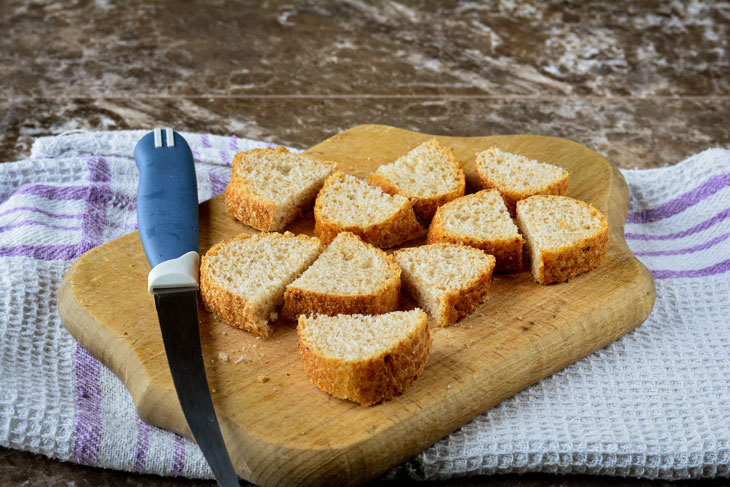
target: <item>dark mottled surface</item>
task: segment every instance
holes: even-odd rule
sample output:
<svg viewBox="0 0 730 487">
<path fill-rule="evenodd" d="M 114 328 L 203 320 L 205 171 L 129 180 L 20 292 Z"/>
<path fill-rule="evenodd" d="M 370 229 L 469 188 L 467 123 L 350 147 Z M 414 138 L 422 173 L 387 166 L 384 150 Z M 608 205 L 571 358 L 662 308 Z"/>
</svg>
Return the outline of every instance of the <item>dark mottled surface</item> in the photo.
<svg viewBox="0 0 730 487">
<path fill-rule="evenodd" d="M 451 2 L 397 1 L 290 2 L 279 0 L 257 3 L 166 1 L 158 2 L 26 1 L 2 0 L 0 12 L 0 162 L 26 157 L 34 137 L 75 129 L 108 130 L 172 125 L 179 130 L 231 134 L 306 148 L 341 130 L 363 123 L 383 123 L 424 132 L 459 136 L 528 133 L 566 137 L 592 148 L 622 167 L 653 167 L 674 163 L 709 146 L 730 146 L 730 4 L 726 2 L 523 2 Z M 210 486 L 211 482 L 170 479 L 94 469 L 0 448 L 0 486 Z M 581 476 L 512 475 L 455 480 L 448 485 L 466 486 L 533 487 L 584 486 L 690 487 L 698 482 L 652 482 Z M 725 485 L 726 479 L 708 485 Z"/>
</svg>

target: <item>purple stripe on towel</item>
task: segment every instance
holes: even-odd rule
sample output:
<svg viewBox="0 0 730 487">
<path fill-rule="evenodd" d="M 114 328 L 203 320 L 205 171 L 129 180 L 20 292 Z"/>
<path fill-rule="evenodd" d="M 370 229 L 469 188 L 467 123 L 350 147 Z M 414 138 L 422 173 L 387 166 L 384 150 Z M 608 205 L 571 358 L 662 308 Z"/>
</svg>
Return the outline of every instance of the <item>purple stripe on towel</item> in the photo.
<svg viewBox="0 0 730 487">
<path fill-rule="evenodd" d="M 81 227 L 69 227 L 57 225 L 39 221 L 26 220 L 18 222 L 5 226 L 0 226 L 0 233 L 15 229 L 20 227 L 37 225 L 38 226 L 43 226 L 55 230 L 79 230 Z"/>
<path fill-rule="evenodd" d="M 204 148 L 211 148 L 212 146 L 210 140 L 210 136 L 207 134 L 203 134 L 201 137 L 201 141 L 203 149 Z"/>
<path fill-rule="evenodd" d="M 730 259 L 728 259 L 712 266 L 701 269 L 685 270 L 680 271 L 666 270 L 656 270 L 652 271 L 652 276 L 656 279 L 690 278 L 706 277 L 725 273 L 730 271 Z"/>
<path fill-rule="evenodd" d="M 682 249 L 638 252 L 634 252 L 634 255 L 639 256 L 667 256 L 688 254 L 708 249 L 730 238 L 730 233 L 726 233 L 702 244 L 692 247 Z"/>
<path fill-rule="evenodd" d="M 185 454 L 185 440 L 179 435 L 175 434 L 174 436 L 173 459 L 173 463 L 171 469 L 171 476 L 179 476 L 183 473 Z"/>
<path fill-rule="evenodd" d="M 43 245 L 39 246 L 29 245 L 21 245 L 9 247 L 0 247 L 0 257 L 30 257 L 38 260 L 49 261 L 64 261 L 76 259 L 88 249 L 83 245 L 78 243 L 67 245 Z"/>
<path fill-rule="evenodd" d="M 239 150 L 239 143 L 238 138 L 234 135 L 232 135 L 229 139 L 229 148 L 231 151 L 238 152 Z"/>
<path fill-rule="evenodd" d="M 77 393 L 77 408 L 73 436 L 73 461 L 88 465 L 97 465 L 98 453 L 102 437 L 101 389 L 100 378 L 100 364 L 85 350 L 77 343 L 73 373 L 75 389 Z M 86 160 L 90 174 L 89 179 L 92 183 L 86 199 L 85 214 L 82 223 L 81 247 L 84 251 L 103 243 L 103 230 L 105 219 L 106 206 L 111 198 L 110 182 L 111 178 L 111 171 L 105 159 L 100 157 L 91 157 Z"/>
<path fill-rule="evenodd" d="M 138 434 L 137 443 L 135 451 L 135 459 L 133 469 L 136 472 L 143 472 L 146 466 L 147 455 L 149 448 L 149 433 L 150 427 L 138 418 L 137 417 L 136 423 Z"/>
<path fill-rule="evenodd" d="M 224 165 L 229 166 L 233 165 L 232 164 L 232 159 L 229 155 L 229 152 L 226 150 L 220 150 L 219 152 L 221 161 Z"/>
<path fill-rule="evenodd" d="M 677 214 L 707 198 L 724 188 L 730 185 L 730 173 L 725 173 L 711 178 L 692 190 L 656 207 L 629 214 L 627 218 L 627 223 L 645 223 L 657 221 Z"/>
<path fill-rule="evenodd" d="M 209 171 L 209 178 L 211 186 L 211 192 L 212 196 L 218 195 L 224 192 L 228 182 L 228 178 L 217 175 L 214 171 Z"/>
<path fill-rule="evenodd" d="M 76 463 L 97 466 L 98 452 L 102 437 L 101 389 L 99 379 L 100 365 L 84 348 L 76 343 L 73 372 L 76 397 L 76 415 L 73 433 L 73 445 L 72 460 Z"/>
<path fill-rule="evenodd" d="M 42 214 L 49 217 L 63 219 L 82 219 L 84 214 L 60 214 L 54 213 L 44 210 L 40 208 L 29 206 L 18 206 L 20 207 L 15 207 L 1 213 L 0 212 L 0 217 L 13 213 L 21 211 L 29 211 Z"/>
<path fill-rule="evenodd" d="M 698 224 L 686 230 L 665 235 L 656 235 L 632 233 L 626 233 L 624 237 L 628 240 L 670 240 L 683 238 L 690 235 L 707 229 L 719 222 L 724 220 L 730 217 L 730 208 L 729 208 L 722 211 L 713 217 Z"/>
</svg>

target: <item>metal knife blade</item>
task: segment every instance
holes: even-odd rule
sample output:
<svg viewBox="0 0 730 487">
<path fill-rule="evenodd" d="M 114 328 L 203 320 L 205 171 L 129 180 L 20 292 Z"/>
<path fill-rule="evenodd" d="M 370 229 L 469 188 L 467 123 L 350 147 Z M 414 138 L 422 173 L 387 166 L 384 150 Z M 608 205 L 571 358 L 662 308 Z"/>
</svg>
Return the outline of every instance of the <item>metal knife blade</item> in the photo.
<svg viewBox="0 0 730 487">
<path fill-rule="evenodd" d="M 198 245 L 198 213 L 197 182 L 192 154 L 186 140 L 170 128 L 164 130 L 156 129 L 142 137 L 135 147 L 134 155 L 140 176 L 137 199 L 137 211 L 139 231 L 144 250 L 152 269 L 148 278 L 148 290 L 153 293 L 169 367 L 184 416 L 214 475 L 221 487 L 233 487 L 239 484 L 221 433 L 210 394 L 203 360 L 197 311 L 197 295 L 199 264 Z"/>
<path fill-rule="evenodd" d="M 164 345 L 173 381 L 185 418 L 192 432 L 219 484 L 224 487 L 239 486 L 238 479 L 226 450 L 209 392 L 201 348 L 197 310 L 197 292 L 193 289 L 162 289 L 153 291 Z"/>
</svg>

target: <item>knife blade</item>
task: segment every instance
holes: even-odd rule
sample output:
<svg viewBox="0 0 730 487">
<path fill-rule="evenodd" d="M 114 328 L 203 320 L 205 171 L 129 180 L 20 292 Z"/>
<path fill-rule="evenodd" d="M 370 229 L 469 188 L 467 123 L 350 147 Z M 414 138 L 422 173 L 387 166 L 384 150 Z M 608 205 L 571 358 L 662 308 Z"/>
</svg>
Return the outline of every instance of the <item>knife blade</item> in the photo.
<svg viewBox="0 0 730 487">
<path fill-rule="evenodd" d="M 197 295 L 199 264 L 198 243 L 198 203 L 195 170 L 192 154 L 185 139 L 171 129 L 162 130 L 158 128 L 142 137 L 135 147 L 134 156 L 140 175 L 137 198 L 137 213 L 140 238 L 151 269 L 148 278 L 148 290 L 153 294 L 165 350 L 175 389 L 186 421 L 219 485 L 223 487 L 240 486 L 224 442 L 210 393 L 203 360 L 197 311 Z"/>
</svg>

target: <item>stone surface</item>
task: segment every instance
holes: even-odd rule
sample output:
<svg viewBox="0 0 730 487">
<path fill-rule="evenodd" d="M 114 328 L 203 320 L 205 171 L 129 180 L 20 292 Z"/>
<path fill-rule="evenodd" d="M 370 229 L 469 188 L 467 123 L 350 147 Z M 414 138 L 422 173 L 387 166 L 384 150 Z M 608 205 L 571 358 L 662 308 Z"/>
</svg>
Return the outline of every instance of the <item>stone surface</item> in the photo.
<svg viewBox="0 0 730 487">
<path fill-rule="evenodd" d="M 178 130 L 237 135 L 305 148 L 347 128 L 364 123 L 381 123 L 434 134 L 470 136 L 516 133 L 532 133 L 569 138 L 590 147 L 621 167 L 653 167 L 675 163 L 698 151 L 713 146 L 730 147 L 730 5 L 720 2 L 576 2 L 434 2 L 401 0 L 328 2 L 272 0 L 256 4 L 215 1 L 108 2 L 101 0 L 37 1 L 3 0 L 0 15 L 0 162 L 25 158 L 35 137 L 76 129 L 103 130 L 173 126 Z M 94 469 L 0 448 L 0 484 L 10 486 L 105 485 L 150 486 L 210 486 L 212 482 L 161 478 Z M 506 487 L 609 486 L 668 487 L 670 483 L 579 476 L 516 475 L 455 480 L 447 484 L 463 486 L 494 485 Z M 696 482 L 672 482 L 671 487 L 695 486 Z M 701 485 L 723 485 L 723 480 Z"/>
</svg>

